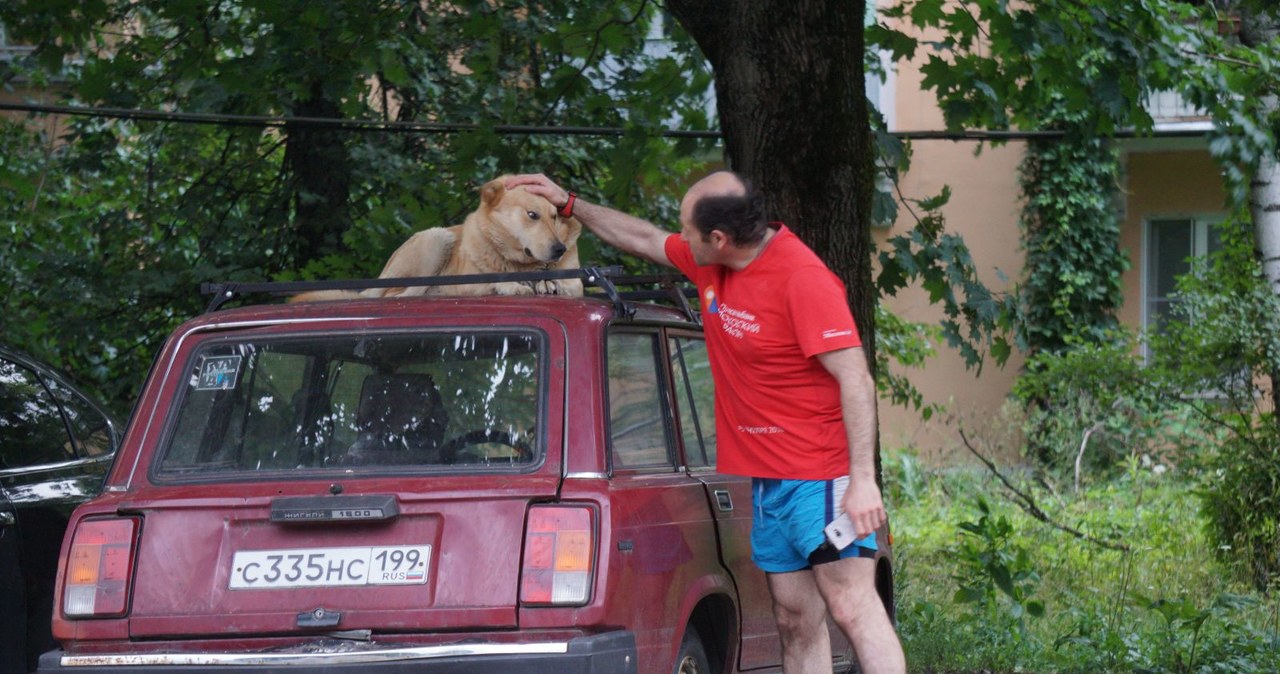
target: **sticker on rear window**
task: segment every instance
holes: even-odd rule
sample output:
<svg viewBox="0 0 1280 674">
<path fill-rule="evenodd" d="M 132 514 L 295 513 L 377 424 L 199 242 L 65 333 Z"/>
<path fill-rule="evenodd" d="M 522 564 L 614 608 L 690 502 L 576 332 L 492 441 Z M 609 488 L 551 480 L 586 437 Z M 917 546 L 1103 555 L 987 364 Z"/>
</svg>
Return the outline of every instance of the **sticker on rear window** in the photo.
<svg viewBox="0 0 1280 674">
<path fill-rule="evenodd" d="M 205 357 L 200 366 L 196 386 L 196 390 L 222 390 L 235 388 L 241 365 L 242 357 L 238 355 L 231 356 L 216 356 Z"/>
</svg>

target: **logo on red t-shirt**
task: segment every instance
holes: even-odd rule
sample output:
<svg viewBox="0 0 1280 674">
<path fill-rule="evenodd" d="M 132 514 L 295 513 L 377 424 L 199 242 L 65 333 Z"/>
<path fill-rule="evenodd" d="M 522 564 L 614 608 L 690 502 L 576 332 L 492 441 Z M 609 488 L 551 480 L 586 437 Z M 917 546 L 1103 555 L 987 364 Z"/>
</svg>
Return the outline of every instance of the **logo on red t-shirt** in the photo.
<svg viewBox="0 0 1280 674">
<path fill-rule="evenodd" d="M 715 289 L 711 286 L 708 286 L 704 291 L 703 295 L 704 299 L 704 303 L 707 307 L 707 313 L 715 314 L 719 312 L 719 306 L 716 297 Z"/>
</svg>

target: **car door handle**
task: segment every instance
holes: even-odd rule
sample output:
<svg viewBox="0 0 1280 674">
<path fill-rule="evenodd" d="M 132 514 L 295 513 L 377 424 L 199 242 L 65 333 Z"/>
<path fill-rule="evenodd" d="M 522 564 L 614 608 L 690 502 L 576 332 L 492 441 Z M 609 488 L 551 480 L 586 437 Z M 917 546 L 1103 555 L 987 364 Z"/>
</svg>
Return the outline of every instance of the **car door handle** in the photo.
<svg viewBox="0 0 1280 674">
<path fill-rule="evenodd" d="M 730 492 L 726 490 L 715 490 L 715 496 L 718 508 L 722 511 L 728 512 L 733 510 L 732 498 Z"/>
<path fill-rule="evenodd" d="M 0 526 L 11 526 L 16 523 L 16 519 L 13 513 L 9 512 L 0 512 Z"/>
</svg>

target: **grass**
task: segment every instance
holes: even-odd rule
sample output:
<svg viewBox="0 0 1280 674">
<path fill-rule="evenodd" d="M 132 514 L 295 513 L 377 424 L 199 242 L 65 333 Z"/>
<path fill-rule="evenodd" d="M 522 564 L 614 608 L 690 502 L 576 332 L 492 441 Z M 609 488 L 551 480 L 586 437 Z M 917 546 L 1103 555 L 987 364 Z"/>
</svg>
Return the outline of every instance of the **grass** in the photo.
<svg viewBox="0 0 1280 674">
<path fill-rule="evenodd" d="M 1204 539 L 1193 484 L 1182 475 L 1150 470 L 1134 460 L 1122 476 L 1086 486 L 1079 495 L 1056 490 L 1025 475 L 1010 478 L 1055 522 L 1125 550 L 1111 549 L 1084 540 L 1032 518 L 1015 503 L 1013 496 L 985 467 L 926 471 L 908 454 L 886 456 L 886 478 L 895 544 L 899 630 L 912 673 L 967 672 L 1136 672 L 1280 672 L 1280 590 L 1263 596 L 1216 562 Z"/>
</svg>

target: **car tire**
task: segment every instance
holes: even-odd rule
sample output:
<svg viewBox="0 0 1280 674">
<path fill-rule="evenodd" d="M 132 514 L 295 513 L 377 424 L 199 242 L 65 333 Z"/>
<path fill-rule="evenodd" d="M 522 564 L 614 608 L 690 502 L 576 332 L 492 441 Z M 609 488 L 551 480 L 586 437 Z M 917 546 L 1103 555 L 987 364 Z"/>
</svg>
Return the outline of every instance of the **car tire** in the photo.
<svg viewBox="0 0 1280 674">
<path fill-rule="evenodd" d="M 682 639 L 673 670 L 673 674 L 711 674 L 709 661 L 701 639 L 697 631 L 693 626 L 689 625 Z"/>
</svg>

